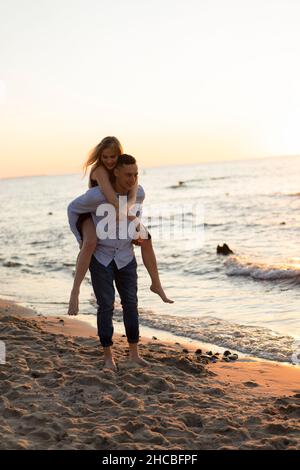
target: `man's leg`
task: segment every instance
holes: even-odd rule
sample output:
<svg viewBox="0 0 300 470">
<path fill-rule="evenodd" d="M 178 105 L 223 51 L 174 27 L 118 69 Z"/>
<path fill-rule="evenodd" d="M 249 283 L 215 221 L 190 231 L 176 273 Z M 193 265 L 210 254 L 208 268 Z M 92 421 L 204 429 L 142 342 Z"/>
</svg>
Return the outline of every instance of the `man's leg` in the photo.
<svg viewBox="0 0 300 470">
<path fill-rule="evenodd" d="M 97 315 L 97 321 L 98 333 L 100 340 L 100 342 L 104 349 L 104 358 L 105 366 L 116 370 L 116 365 L 113 359 L 111 347 L 113 343 L 112 339 L 113 335 L 113 324 L 112 320 L 114 307 L 115 291 L 113 283 L 114 277 L 114 272 L 113 263 L 111 263 L 106 267 L 99 263 L 93 255 L 90 265 L 91 278 L 94 292 L 96 297 L 98 306 Z"/>
<path fill-rule="evenodd" d="M 120 295 L 123 312 L 123 319 L 125 327 L 127 339 L 129 344 L 129 355 L 130 361 L 146 366 L 148 363 L 140 357 L 138 352 L 139 332 L 138 310 L 137 306 L 138 302 L 137 295 L 137 264 L 135 258 L 126 266 L 119 270 L 115 267 L 115 280 L 118 291 Z"/>
</svg>

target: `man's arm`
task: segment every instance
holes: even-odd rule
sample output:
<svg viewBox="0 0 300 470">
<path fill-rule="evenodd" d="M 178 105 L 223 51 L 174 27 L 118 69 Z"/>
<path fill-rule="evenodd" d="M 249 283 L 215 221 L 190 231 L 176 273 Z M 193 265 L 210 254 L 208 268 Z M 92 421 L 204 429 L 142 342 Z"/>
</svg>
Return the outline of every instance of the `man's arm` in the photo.
<svg viewBox="0 0 300 470">
<path fill-rule="evenodd" d="M 70 228 L 79 243 L 81 240 L 81 236 L 78 230 L 76 225 L 80 214 L 92 212 L 96 212 L 97 207 L 102 203 L 107 201 L 104 196 L 99 187 L 95 187 L 90 189 L 84 194 L 80 196 L 75 199 L 69 204 L 67 209 L 68 215 L 68 219 Z"/>
</svg>

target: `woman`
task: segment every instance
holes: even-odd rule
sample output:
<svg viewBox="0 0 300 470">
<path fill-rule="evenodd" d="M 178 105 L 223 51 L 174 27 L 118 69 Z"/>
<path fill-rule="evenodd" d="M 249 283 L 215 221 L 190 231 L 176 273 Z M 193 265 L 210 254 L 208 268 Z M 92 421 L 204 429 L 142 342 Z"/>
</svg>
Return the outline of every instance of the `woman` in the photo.
<svg viewBox="0 0 300 470">
<path fill-rule="evenodd" d="M 116 163 L 118 156 L 123 154 L 123 150 L 119 140 L 115 137 L 105 137 L 93 150 L 84 166 L 85 173 L 90 167 L 89 187 L 93 187 L 99 185 L 109 203 L 114 205 L 118 212 L 119 205 L 117 196 L 111 184 L 110 178 Z M 69 302 L 68 315 L 77 315 L 79 308 L 79 299 L 80 287 L 83 280 L 89 267 L 92 255 L 97 245 L 97 238 L 95 225 L 90 214 L 82 214 L 78 221 L 78 228 L 82 236 L 82 241 L 79 254 L 77 259 L 75 276 Z M 166 295 L 162 287 L 159 276 L 156 259 L 152 244 L 151 237 L 142 241 L 141 246 L 141 250 L 143 262 L 150 276 L 151 280 L 150 290 L 159 295 L 164 302 L 169 303 L 174 303 Z M 128 207 L 135 203 L 137 188 L 137 184 L 134 189 L 128 193 Z"/>
</svg>

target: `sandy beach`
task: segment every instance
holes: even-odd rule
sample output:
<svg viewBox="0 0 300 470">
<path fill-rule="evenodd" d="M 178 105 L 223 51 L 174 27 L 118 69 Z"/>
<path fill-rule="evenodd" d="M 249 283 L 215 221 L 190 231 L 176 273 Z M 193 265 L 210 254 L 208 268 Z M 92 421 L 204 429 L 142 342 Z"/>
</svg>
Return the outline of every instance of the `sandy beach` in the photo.
<svg viewBox="0 0 300 470">
<path fill-rule="evenodd" d="M 103 369 L 102 353 L 95 330 L 84 323 L 69 318 L 33 316 L 33 312 L 3 299 L 0 303 L 0 338 L 6 344 L 6 363 L 0 365 L 1 390 L 0 407 L 0 449 L 129 449 L 166 450 L 172 449 L 191 450 L 214 449 L 300 449 L 300 368 L 264 361 L 256 361 L 245 359 L 230 363 L 221 362 L 205 364 L 191 345 L 162 342 L 158 340 L 141 338 L 141 354 L 151 365 L 146 368 L 129 368 L 126 362 L 126 338 L 116 335 L 114 349 L 119 369 L 117 373 Z"/>
</svg>

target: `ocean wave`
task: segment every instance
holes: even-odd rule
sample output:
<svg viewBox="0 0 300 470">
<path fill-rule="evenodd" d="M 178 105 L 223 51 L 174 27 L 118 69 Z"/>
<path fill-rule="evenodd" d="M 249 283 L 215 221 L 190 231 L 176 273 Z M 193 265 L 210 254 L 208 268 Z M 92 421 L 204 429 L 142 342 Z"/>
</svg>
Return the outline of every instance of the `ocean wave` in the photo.
<svg viewBox="0 0 300 470">
<path fill-rule="evenodd" d="M 241 276 L 250 277 L 256 280 L 277 281 L 286 280 L 290 280 L 294 283 L 300 283 L 300 265 L 287 264 L 271 265 L 267 263 L 261 263 L 254 261 L 254 262 L 245 257 L 232 256 L 225 262 L 226 270 L 226 274 L 229 276 Z"/>
<path fill-rule="evenodd" d="M 292 193 L 287 192 L 275 191 L 277 192 L 272 192 L 268 194 L 260 194 L 260 196 L 272 197 L 285 198 L 294 197 L 299 198 L 300 196 L 300 192 L 290 192 Z"/>
<path fill-rule="evenodd" d="M 141 325 L 156 329 L 163 330 L 178 336 L 212 344 L 229 349 L 231 349 L 263 359 L 273 360 L 279 362 L 294 362 L 294 357 L 299 354 L 299 342 L 294 337 L 280 334 L 268 328 L 264 327 L 244 325 L 230 322 L 209 316 L 199 317 L 181 317 L 169 315 L 160 315 L 150 310 L 139 308 L 139 316 Z M 122 321 L 122 313 L 121 309 L 118 305 L 115 312 L 115 317 L 117 321 Z"/>
<path fill-rule="evenodd" d="M 5 260 L 2 262 L 2 266 L 8 268 L 21 268 L 21 272 L 35 274 L 41 274 L 44 269 L 49 272 L 61 271 L 68 267 L 74 267 L 75 263 L 71 264 L 67 263 L 62 263 L 58 261 L 46 261 L 35 263 L 37 264 L 23 263 L 9 260 Z"/>
<path fill-rule="evenodd" d="M 204 228 L 215 227 L 229 225 L 226 223 L 206 223 L 205 221 L 204 226 Z"/>
<path fill-rule="evenodd" d="M 234 176 L 232 175 L 229 175 L 225 176 L 212 176 L 208 177 L 194 178 L 180 181 L 176 184 L 167 187 L 167 189 L 171 189 L 186 188 L 188 183 L 195 183 L 202 182 L 207 181 L 205 182 L 214 181 L 225 180 L 234 178 Z"/>
<path fill-rule="evenodd" d="M 194 178 L 183 181 L 186 182 L 194 182 L 209 181 L 224 180 L 229 179 L 233 179 L 237 176 L 233 175 L 226 175 L 224 176 L 213 176 L 198 178 Z M 241 178 L 239 177 L 249 176 L 247 175 L 242 175 L 238 177 Z"/>
<path fill-rule="evenodd" d="M 178 184 L 169 186 L 168 189 L 175 189 L 182 188 L 186 187 L 185 183 L 187 182 L 183 181 L 178 181 Z"/>
<path fill-rule="evenodd" d="M 10 261 L 4 261 L 3 264 L 4 267 L 18 267 L 22 266 L 22 263 Z"/>
<path fill-rule="evenodd" d="M 44 245 L 50 242 L 47 240 L 38 241 L 36 240 L 37 241 L 28 242 L 27 245 Z"/>
</svg>

